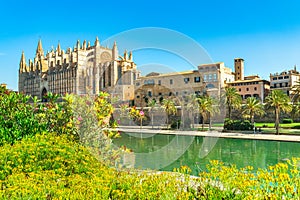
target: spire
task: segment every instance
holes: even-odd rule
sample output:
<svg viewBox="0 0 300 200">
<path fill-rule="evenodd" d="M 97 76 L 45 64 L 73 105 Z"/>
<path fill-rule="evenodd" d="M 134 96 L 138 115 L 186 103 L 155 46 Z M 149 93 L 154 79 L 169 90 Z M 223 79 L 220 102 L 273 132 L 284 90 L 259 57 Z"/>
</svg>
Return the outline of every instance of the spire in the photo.
<svg viewBox="0 0 300 200">
<path fill-rule="evenodd" d="M 58 43 L 57 50 L 58 54 L 62 53 L 61 52 L 61 49 L 59 41 Z"/>
<path fill-rule="evenodd" d="M 42 55 L 45 53 L 43 51 L 41 39 L 40 39 L 38 43 L 37 50 L 36 49 L 36 54 Z"/>
<path fill-rule="evenodd" d="M 115 40 L 114 42 L 113 49 L 116 49 L 117 48 L 117 44 Z"/>
<path fill-rule="evenodd" d="M 85 50 L 86 50 L 86 40 L 84 40 L 82 49 Z"/>
<path fill-rule="evenodd" d="M 26 70 L 26 62 L 24 52 L 23 50 L 22 53 L 19 66 L 20 66 L 20 72 L 25 72 Z"/>
<path fill-rule="evenodd" d="M 129 61 L 132 61 L 133 59 L 132 51 L 130 51 L 129 57 Z"/>
<path fill-rule="evenodd" d="M 79 51 L 80 47 L 80 42 L 81 41 L 77 40 L 77 46 L 76 44 L 77 48 L 77 51 Z"/>
<path fill-rule="evenodd" d="M 124 60 L 127 60 L 128 59 L 128 55 L 127 50 L 125 50 L 124 55 Z"/>
<path fill-rule="evenodd" d="M 90 41 L 88 41 L 88 44 L 87 48 L 90 48 Z"/>
<path fill-rule="evenodd" d="M 118 51 L 117 44 L 115 40 L 114 43 L 112 50 L 112 55 L 114 60 L 117 60 L 119 55 L 117 54 L 119 54 Z"/>
<path fill-rule="evenodd" d="M 33 63 L 31 59 L 29 59 L 29 71 L 33 71 Z"/>
<path fill-rule="evenodd" d="M 96 46 L 100 46 L 100 43 L 97 35 L 95 42 L 94 46 L 95 45 Z"/>
</svg>

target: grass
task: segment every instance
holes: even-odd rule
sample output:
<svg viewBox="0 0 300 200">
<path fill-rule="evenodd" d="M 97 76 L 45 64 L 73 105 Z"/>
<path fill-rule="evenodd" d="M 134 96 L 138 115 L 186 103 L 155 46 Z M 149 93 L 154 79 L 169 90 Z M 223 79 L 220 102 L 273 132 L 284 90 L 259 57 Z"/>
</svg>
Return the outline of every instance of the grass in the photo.
<svg viewBox="0 0 300 200">
<path fill-rule="evenodd" d="M 294 128 L 296 126 L 300 126 L 300 123 L 297 123 L 283 124 L 281 122 L 280 127 L 283 128 Z M 263 127 L 265 124 L 268 128 L 272 128 L 275 127 L 275 123 L 255 123 L 255 126 L 258 127 Z"/>
<path fill-rule="evenodd" d="M 255 127 L 262 128 L 264 127 L 262 126 L 267 126 L 267 128 L 273 128 L 275 127 L 275 123 L 271 123 L 259 122 L 260 123 L 256 122 L 255 125 Z M 280 126 L 282 128 L 294 128 L 296 126 L 300 126 L 300 122 L 296 123 L 285 124 L 281 123 Z M 224 123 L 215 123 L 214 122 L 213 127 L 223 127 Z"/>
<path fill-rule="evenodd" d="M 298 122 L 299 123 L 282 124 L 281 122 L 279 131 L 280 133 L 281 134 L 287 134 L 300 135 L 300 129 L 295 129 L 296 126 L 300 127 L 300 123 Z M 255 127 L 260 128 L 261 128 L 262 133 L 269 134 L 274 134 L 276 133 L 276 129 L 273 127 L 275 127 L 275 123 L 267 123 L 261 122 L 263 123 L 255 123 Z M 223 123 L 217 123 L 213 124 L 213 127 L 222 127 L 223 125 Z"/>
</svg>

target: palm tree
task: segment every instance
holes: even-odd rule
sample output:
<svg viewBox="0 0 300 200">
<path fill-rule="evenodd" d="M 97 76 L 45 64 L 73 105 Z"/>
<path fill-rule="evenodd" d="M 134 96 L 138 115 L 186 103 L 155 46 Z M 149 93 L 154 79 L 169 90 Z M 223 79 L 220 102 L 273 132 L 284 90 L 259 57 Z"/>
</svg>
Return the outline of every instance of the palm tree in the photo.
<svg viewBox="0 0 300 200">
<path fill-rule="evenodd" d="M 192 116 L 192 128 L 194 128 L 195 121 L 194 120 L 194 116 L 195 110 L 198 111 L 198 105 L 199 107 L 197 95 L 195 94 L 191 94 L 189 97 L 189 103 L 187 105 L 188 112 L 189 110 Z"/>
<path fill-rule="evenodd" d="M 228 112 L 228 118 L 231 119 L 232 109 L 236 109 L 240 107 L 241 105 L 242 99 L 238 92 L 237 92 L 236 88 L 230 87 L 226 87 L 225 90 L 225 95 L 224 93 L 225 101 L 226 106 L 227 104 Z"/>
<path fill-rule="evenodd" d="M 149 108 L 150 107 L 149 111 L 151 114 L 151 120 L 152 130 L 153 128 L 153 118 L 154 110 L 157 105 L 157 104 L 155 99 L 153 99 L 149 102 L 148 103 Z"/>
<path fill-rule="evenodd" d="M 292 107 L 292 106 L 290 103 L 290 98 L 281 90 L 273 90 L 266 98 L 265 102 L 267 107 L 272 108 L 274 109 L 275 115 L 275 122 L 276 134 L 279 134 L 279 122 L 280 114 L 281 110 L 285 112 L 287 112 L 291 111 Z"/>
<path fill-rule="evenodd" d="M 251 124 L 254 126 L 254 117 L 255 115 L 262 116 L 265 112 L 264 113 L 264 108 L 263 106 L 257 98 L 253 97 L 250 97 L 246 99 L 246 103 L 243 107 L 243 110 L 242 114 L 247 115 L 250 117 Z"/>
<path fill-rule="evenodd" d="M 202 130 L 204 130 L 204 123 L 207 119 L 208 117 L 210 118 L 213 114 L 217 112 L 216 106 L 216 102 L 215 101 L 212 97 L 208 96 L 202 96 L 196 99 L 198 99 L 198 106 L 199 112 L 201 115 L 203 119 L 202 120 Z M 211 127 L 211 123 L 208 124 L 210 125 L 209 130 Z"/>
<path fill-rule="evenodd" d="M 167 115 L 166 124 L 167 122 L 167 127 L 168 129 L 169 121 L 169 115 L 173 114 L 174 116 L 176 113 L 177 109 L 176 109 L 174 101 L 170 99 L 163 99 L 162 103 L 162 107 L 165 111 Z"/>
<path fill-rule="evenodd" d="M 294 103 L 300 101 L 300 81 L 297 81 L 296 83 L 291 89 L 292 102 Z"/>
</svg>

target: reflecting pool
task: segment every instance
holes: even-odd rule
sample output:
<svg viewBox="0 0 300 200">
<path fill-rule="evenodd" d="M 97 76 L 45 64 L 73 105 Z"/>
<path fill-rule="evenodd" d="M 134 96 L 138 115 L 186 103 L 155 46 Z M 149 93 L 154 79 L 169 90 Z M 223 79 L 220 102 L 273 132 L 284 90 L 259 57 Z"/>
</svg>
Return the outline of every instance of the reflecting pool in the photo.
<svg viewBox="0 0 300 200">
<path fill-rule="evenodd" d="M 201 171 L 206 170 L 206 166 L 209 162 L 209 160 L 219 160 L 225 163 L 225 165 L 235 165 L 240 168 L 250 165 L 256 169 L 259 168 L 266 168 L 279 162 L 282 162 L 293 157 L 300 157 L 300 143 L 294 142 L 284 142 L 260 140 L 249 140 L 208 137 L 203 137 L 157 134 L 127 133 L 121 133 L 121 138 L 115 139 L 114 142 L 117 146 L 125 146 L 134 152 L 125 158 L 125 162 L 132 165 L 136 168 L 145 169 L 151 169 L 171 171 L 175 168 L 185 165 L 189 166 L 192 170 L 194 175 L 196 175 Z"/>
</svg>

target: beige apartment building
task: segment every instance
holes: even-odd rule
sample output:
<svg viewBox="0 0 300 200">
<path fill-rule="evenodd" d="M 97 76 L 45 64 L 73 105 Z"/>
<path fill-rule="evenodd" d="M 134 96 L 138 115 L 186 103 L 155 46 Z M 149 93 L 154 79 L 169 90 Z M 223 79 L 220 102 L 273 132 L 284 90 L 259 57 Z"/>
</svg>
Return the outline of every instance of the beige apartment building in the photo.
<svg viewBox="0 0 300 200">
<path fill-rule="evenodd" d="M 243 100 L 249 97 L 255 97 L 259 99 L 263 102 L 266 97 L 269 93 L 270 89 L 270 82 L 266 80 L 261 79 L 258 75 L 246 76 L 244 76 L 244 60 L 241 58 L 234 59 L 235 76 L 235 80 L 232 82 L 228 82 L 227 85 L 229 87 L 235 87 L 238 92 L 241 96 Z"/>
<path fill-rule="evenodd" d="M 106 91 L 120 97 L 122 101 L 129 100 L 133 100 L 134 96 L 134 80 L 138 78 L 140 73 L 136 68 L 136 65 L 133 61 L 132 51 L 128 54 L 126 50 L 123 56 L 119 55 L 116 42 L 111 49 L 100 45 L 100 42 L 97 37 L 93 46 L 88 42 L 84 41 L 82 45 L 78 40 L 76 45 L 73 49 L 69 48 L 65 51 L 61 49 L 60 44 L 58 44 L 56 50 L 53 49 L 45 54 L 43 49 L 41 39 L 38 43 L 35 58 L 27 63 L 24 52 L 22 52 L 19 71 L 19 91 L 27 95 L 36 96 L 41 99 L 48 92 L 63 95 L 67 93 L 80 94 L 97 94 L 101 91 Z"/>
<path fill-rule="evenodd" d="M 271 90 L 282 90 L 283 92 L 291 97 L 292 97 L 292 88 L 299 80 L 300 82 L 300 75 L 298 71 L 296 69 L 296 65 L 293 70 L 286 71 L 279 73 L 270 74 L 270 82 Z"/>
<path fill-rule="evenodd" d="M 154 99 L 158 102 L 161 102 L 165 98 L 178 98 L 185 97 L 191 94 L 196 93 L 200 94 L 203 90 L 203 85 L 201 79 L 200 73 L 196 70 L 193 71 L 177 72 L 165 74 L 161 74 L 153 72 L 145 76 L 138 78 L 135 82 L 135 105 L 143 107 L 147 106 L 147 102 L 152 99 Z"/>
<path fill-rule="evenodd" d="M 154 72 L 142 77 L 139 77 L 135 82 L 135 105 L 145 107 L 143 106 L 147 106 L 147 102 L 152 99 L 154 99 L 158 102 L 163 100 L 165 98 L 174 98 L 180 101 L 184 99 L 192 94 L 201 94 L 206 93 L 217 98 L 219 98 L 221 94 L 221 91 L 225 86 L 226 81 L 230 82 L 234 80 L 234 75 L 230 69 L 226 67 L 223 62 L 219 62 L 215 63 L 199 65 L 197 70 L 181 72 L 177 72 L 165 74 L 160 74 Z"/>
<path fill-rule="evenodd" d="M 225 66 L 224 62 L 218 62 L 216 63 L 206 64 L 200 65 L 198 66 L 198 70 L 201 75 L 203 78 L 203 84 L 205 84 L 205 87 L 208 92 L 209 90 L 210 95 L 217 97 L 220 97 L 222 89 L 226 86 L 226 83 L 234 81 L 234 74 L 231 69 Z"/>
<path fill-rule="evenodd" d="M 270 89 L 270 82 L 266 80 L 262 80 L 259 76 L 255 75 L 256 76 L 248 76 L 244 77 L 244 80 L 239 80 L 229 83 L 228 82 L 228 86 L 236 88 L 236 89 L 243 99 L 247 99 L 249 97 L 255 97 L 259 99 L 263 102 L 264 102 L 264 100 L 269 93 Z"/>
</svg>

